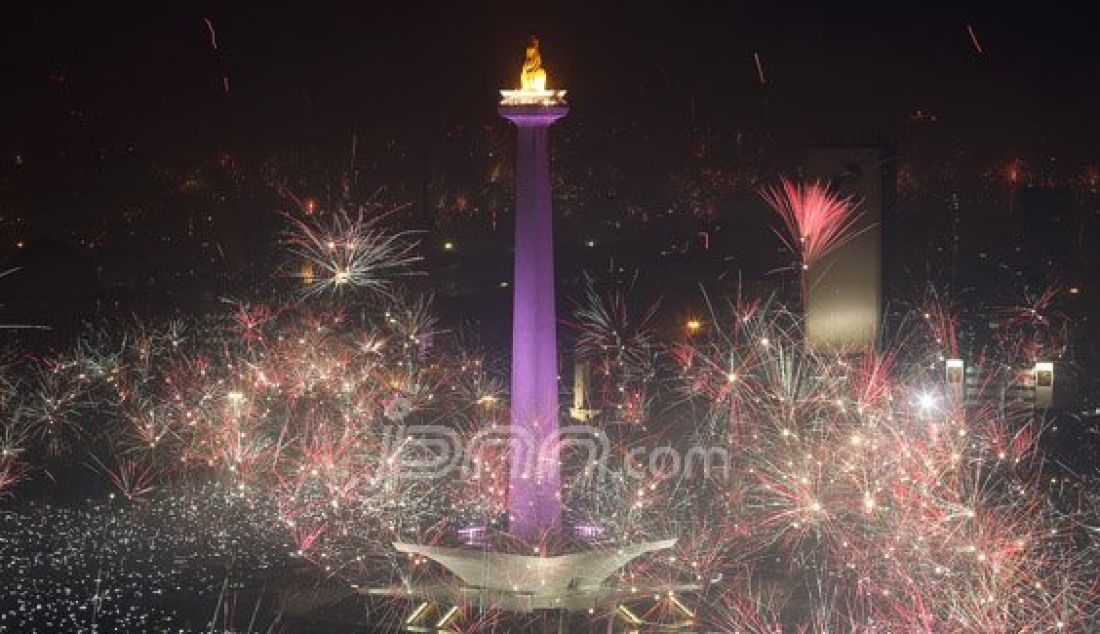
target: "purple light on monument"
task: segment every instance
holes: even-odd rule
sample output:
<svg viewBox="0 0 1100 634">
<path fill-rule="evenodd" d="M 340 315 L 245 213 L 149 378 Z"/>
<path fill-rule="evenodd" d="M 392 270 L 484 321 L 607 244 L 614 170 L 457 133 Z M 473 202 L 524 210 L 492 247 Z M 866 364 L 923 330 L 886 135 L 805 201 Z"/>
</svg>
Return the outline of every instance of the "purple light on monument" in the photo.
<svg viewBox="0 0 1100 634">
<path fill-rule="evenodd" d="M 559 455 L 559 420 L 551 190 L 549 170 L 549 126 L 568 113 L 563 90 L 547 90 L 536 38 L 531 39 L 521 74 L 521 90 L 503 90 L 499 113 L 517 126 L 515 271 L 514 276 L 509 495 L 510 533 L 532 544 L 549 533 L 561 534 L 562 512 Z M 536 547 L 534 556 L 494 551 L 485 526 L 477 525 L 458 530 L 459 538 L 468 546 L 481 545 L 486 549 L 458 549 L 423 544 L 393 543 L 398 552 L 423 555 L 447 568 L 467 588 L 487 596 L 496 607 L 509 611 L 602 609 L 596 602 L 611 600 L 610 607 L 618 606 L 620 591 L 605 585 L 612 573 L 641 555 L 674 547 L 676 538 L 554 555 Z M 603 526 L 585 524 L 576 527 L 573 535 L 595 546 L 606 541 Z M 428 596 L 435 600 L 434 585 Z"/>
<path fill-rule="evenodd" d="M 516 215 L 512 349 L 511 364 L 511 420 L 512 430 L 509 493 L 510 530 L 516 536 L 533 540 L 542 533 L 559 530 L 561 522 L 560 471 L 558 460 L 558 391 L 552 212 L 549 166 L 549 127 L 569 112 L 563 101 L 564 91 L 545 90 L 545 72 L 542 68 L 536 39 L 532 38 L 521 75 L 522 90 L 504 91 L 499 113 L 517 126 L 516 183 Z"/>
</svg>

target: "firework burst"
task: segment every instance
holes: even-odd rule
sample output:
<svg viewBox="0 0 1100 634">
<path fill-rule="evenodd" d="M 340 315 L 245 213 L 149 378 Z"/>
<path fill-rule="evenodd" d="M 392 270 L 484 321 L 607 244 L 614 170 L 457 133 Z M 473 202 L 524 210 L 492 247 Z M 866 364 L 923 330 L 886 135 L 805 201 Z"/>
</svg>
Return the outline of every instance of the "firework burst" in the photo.
<svg viewBox="0 0 1100 634">
<path fill-rule="evenodd" d="M 857 224 L 861 215 L 856 210 L 858 202 L 849 197 L 838 195 L 821 182 L 799 183 L 781 177 L 779 185 L 761 190 L 762 197 L 783 221 L 785 232 L 777 232 L 782 241 L 798 257 L 802 270 L 810 269 L 829 253 L 859 235 Z"/>
<path fill-rule="evenodd" d="M 1055 490 L 1038 444 L 1047 423 L 1036 411 L 962 399 L 944 386 L 944 357 L 972 349 L 948 303 L 930 293 L 880 346 L 853 356 L 805 346 L 802 315 L 769 300 L 712 301 L 706 329 L 682 341 L 659 341 L 652 308 L 635 310 L 629 288 L 601 294 L 591 285 L 574 318 L 580 356 L 595 365 L 607 406 L 590 422 L 608 437 L 607 456 L 562 450 L 563 504 L 578 541 L 607 546 L 678 536 L 674 549 L 639 559 L 613 576 L 610 583 L 649 605 L 628 612 L 640 620 L 665 623 L 690 614 L 720 631 L 1050 631 L 1086 627 L 1097 617 L 1095 502 L 1061 475 Z M 213 317 L 90 333 L 72 350 L 5 371 L 0 396 L 0 495 L 31 474 L 34 451 L 81 456 L 132 507 L 155 509 L 172 499 L 192 509 L 213 491 L 233 510 L 187 520 L 213 542 L 265 530 L 249 547 L 310 571 L 344 592 L 398 588 L 400 597 L 425 588 L 461 603 L 457 582 L 423 557 L 398 554 L 393 541 L 554 551 L 567 536 L 530 544 L 506 542 L 508 458 L 505 374 L 492 355 L 461 344 L 435 320 L 429 299 L 405 295 L 395 281 L 416 259 L 403 234 L 389 233 L 374 219 L 336 214 L 317 224 L 296 221 L 287 241 L 293 253 L 327 272 L 287 305 L 241 304 Z M 791 245 L 807 268 L 854 235 L 852 205 L 819 187 L 784 183 L 770 195 L 792 234 Z M 982 360 L 993 382 L 1007 381 L 1025 356 L 1005 341 L 1065 323 L 1052 304 L 1057 293 L 1044 292 L 1009 312 Z M 451 627 L 468 632 L 513 625 L 512 616 L 488 605 L 455 613 Z M 427 477 L 406 470 L 410 456 L 431 465 L 441 445 L 470 448 L 455 468 Z M 594 611 L 592 620 L 614 618 L 608 611 Z M 352 290 L 364 291 L 349 310 Z"/>
<path fill-rule="evenodd" d="M 385 219 L 394 212 L 383 212 L 374 205 L 369 205 L 353 215 L 343 211 L 309 217 L 303 220 L 288 214 L 291 229 L 284 235 L 284 242 L 289 253 L 295 258 L 293 265 L 297 271 L 294 275 L 302 284 L 301 297 L 310 297 L 328 293 L 345 293 L 353 288 L 384 295 L 391 288 L 394 276 L 408 274 L 412 266 L 421 259 L 415 253 L 416 242 L 411 232 L 390 230 L 384 225 Z"/>
</svg>

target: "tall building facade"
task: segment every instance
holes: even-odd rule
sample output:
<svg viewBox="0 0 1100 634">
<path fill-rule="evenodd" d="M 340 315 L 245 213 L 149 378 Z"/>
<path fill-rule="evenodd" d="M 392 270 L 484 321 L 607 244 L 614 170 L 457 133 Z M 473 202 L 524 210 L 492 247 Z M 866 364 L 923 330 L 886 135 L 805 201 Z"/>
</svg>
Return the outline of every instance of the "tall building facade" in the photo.
<svg viewBox="0 0 1100 634">
<path fill-rule="evenodd" d="M 854 229 L 856 236 L 824 257 L 808 274 L 805 295 L 806 338 L 810 345 L 856 351 L 869 347 L 876 341 L 881 327 L 883 302 L 882 230 L 883 208 L 893 184 L 886 181 L 885 156 L 881 150 L 870 148 L 818 148 L 807 151 L 803 165 L 805 178 L 825 183 L 834 191 L 853 198 L 858 204 L 859 217 Z"/>
</svg>

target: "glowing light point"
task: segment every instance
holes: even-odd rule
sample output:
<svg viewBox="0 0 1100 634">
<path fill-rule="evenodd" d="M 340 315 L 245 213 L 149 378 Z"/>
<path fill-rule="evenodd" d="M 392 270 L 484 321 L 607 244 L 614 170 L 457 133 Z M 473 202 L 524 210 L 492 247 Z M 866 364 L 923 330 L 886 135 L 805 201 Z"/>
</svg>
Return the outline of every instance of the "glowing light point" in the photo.
<svg viewBox="0 0 1100 634">
<path fill-rule="evenodd" d="M 922 392 L 917 397 L 917 405 L 921 412 L 925 413 L 929 412 L 937 406 L 937 399 L 935 395 L 929 392 Z"/>
</svg>

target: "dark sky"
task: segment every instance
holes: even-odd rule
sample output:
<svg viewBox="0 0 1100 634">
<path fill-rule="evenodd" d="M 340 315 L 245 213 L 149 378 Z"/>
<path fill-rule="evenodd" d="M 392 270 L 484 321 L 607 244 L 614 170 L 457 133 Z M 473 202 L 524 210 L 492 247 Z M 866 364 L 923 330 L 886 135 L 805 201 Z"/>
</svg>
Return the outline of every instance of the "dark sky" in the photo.
<svg viewBox="0 0 1100 634">
<path fill-rule="evenodd" d="M 823 2 L 506 2 L 361 0 L 357 2 L 25 2 L 5 7 L 0 27 L 0 256 L 45 235 L 106 263 L 102 279 L 158 288 L 177 273 L 196 288 L 213 289 L 212 271 L 237 271 L 269 237 L 257 229 L 256 218 L 291 208 L 259 175 L 270 160 L 305 196 L 329 193 L 288 176 L 316 147 L 337 148 L 342 166 L 353 130 L 371 148 L 391 136 L 415 147 L 383 152 L 400 176 L 369 183 L 394 188 L 396 201 L 430 209 L 426 174 L 442 173 L 435 194 L 484 190 L 485 165 L 432 140 L 454 126 L 496 126 L 457 138 L 495 137 L 504 147 L 512 137 L 496 113 L 497 89 L 515 86 L 527 35 L 539 34 L 551 86 L 569 88 L 572 111 L 557 131 L 562 162 L 589 197 L 575 204 L 597 219 L 635 204 L 648 214 L 660 211 L 662 189 L 688 192 L 709 163 L 690 165 L 689 140 L 737 135 L 744 130 L 775 162 L 745 160 L 750 175 L 795 161 L 809 145 L 889 144 L 917 128 L 908 124 L 918 110 L 938 120 L 911 136 L 939 144 L 921 167 L 934 172 L 969 169 L 976 192 L 963 192 L 961 205 L 983 239 L 989 231 L 974 201 L 991 210 L 1014 205 L 1014 190 L 979 173 L 1020 158 L 1039 175 L 1068 164 L 1071 179 L 1100 163 L 1100 77 L 1095 22 L 1084 9 L 1047 3 Z M 951 226 L 914 213 L 907 241 L 923 248 Z M 1072 245 L 1091 262 L 1083 228 L 1095 214 L 1096 184 L 1090 183 L 1084 213 L 1074 213 Z M 775 247 L 761 215 L 760 238 L 726 233 L 738 253 L 758 247 L 772 268 Z M 485 213 L 467 226 L 470 235 L 487 235 L 505 272 L 507 241 L 484 231 Z M 955 186 L 914 205 L 947 217 Z M 740 184 L 740 198 L 721 210 L 740 213 L 748 197 L 766 214 L 748 185 Z M 248 169 L 203 170 L 225 155 Z M 193 180 L 205 185 L 193 193 L 167 190 Z M 1057 207 L 1020 198 L 1021 209 Z M 494 210 L 508 206 L 486 195 L 481 202 Z M 694 236 L 692 215 L 678 231 Z M 759 79 L 753 54 L 759 54 L 766 82 Z M 40 278 L 27 271 L 22 279 L 36 287 Z M 621 199 L 603 203 L 612 186 Z M 935 176 L 920 171 L 922 188 Z"/>
<path fill-rule="evenodd" d="M 988 145 L 992 152 L 1047 151 L 1081 159 L 1096 151 L 1099 76 L 1093 21 L 1081 12 L 1049 3 L 753 2 L 749 3 L 455 2 L 243 2 L 197 3 L 74 3 L 26 3 L 6 9 L 3 21 L 2 151 L 30 152 L 78 134 L 170 153 L 277 145 L 311 126 L 329 129 L 476 123 L 492 119 L 496 88 L 514 82 L 527 34 L 540 34 L 552 85 L 570 88 L 574 113 L 600 125 L 632 118 L 657 128 L 735 122 L 761 126 L 795 146 L 894 131 L 914 110 L 932 111 L 973 145 Z M 760 85 L 752 53 L 759 52 L 768 84 Z M 966 25 L 972 25 L 984 52 L 979 53 L 970 40 Z M 204 18 L 211 19 L 219 48 L 214 51 Z"/>
</svg>

